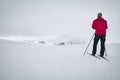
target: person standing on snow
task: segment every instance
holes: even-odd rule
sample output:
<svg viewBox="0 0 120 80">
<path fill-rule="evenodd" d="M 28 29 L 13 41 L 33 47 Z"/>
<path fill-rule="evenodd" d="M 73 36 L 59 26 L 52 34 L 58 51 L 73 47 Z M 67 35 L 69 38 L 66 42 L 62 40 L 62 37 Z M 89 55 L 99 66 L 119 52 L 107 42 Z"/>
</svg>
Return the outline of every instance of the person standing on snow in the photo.
<svg viewBox="0 0 120 80">
<path fill-rule="evenodd" d="M 106 38 L 105 39 L 106 35 L 106 29 L 108 28 L 107 23 L 107 21 L 103 18 L 102 17 L 102 13 L 98 13 L 97 15 L 97 19 L 94 20 L 92 24 L 92 28 L 95 30 L 95 34 L 93 46 L 92 55 L 95 56 L 97 49 L 97 45 L 100 38 L 101 43 L 101 47 L 100 54 L 101 57 L 104 57 L 105 46 L 105 42 Z"/>
</svg>

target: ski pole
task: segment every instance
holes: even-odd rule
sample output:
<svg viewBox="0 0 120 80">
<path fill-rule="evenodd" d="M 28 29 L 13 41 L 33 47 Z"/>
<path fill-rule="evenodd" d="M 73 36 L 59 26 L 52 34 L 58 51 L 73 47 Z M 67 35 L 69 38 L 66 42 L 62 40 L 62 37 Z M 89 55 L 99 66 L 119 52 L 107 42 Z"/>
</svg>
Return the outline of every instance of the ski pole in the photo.
<svg viewBox="0 0 120 80">
<path fill-rule="evenodd" d="M 89 43 L 86 48 L 83 55 L 84 56 L 92 40 L 94 36 L 94 33 L 90 41 L 89 42 Z"/>
</svg>

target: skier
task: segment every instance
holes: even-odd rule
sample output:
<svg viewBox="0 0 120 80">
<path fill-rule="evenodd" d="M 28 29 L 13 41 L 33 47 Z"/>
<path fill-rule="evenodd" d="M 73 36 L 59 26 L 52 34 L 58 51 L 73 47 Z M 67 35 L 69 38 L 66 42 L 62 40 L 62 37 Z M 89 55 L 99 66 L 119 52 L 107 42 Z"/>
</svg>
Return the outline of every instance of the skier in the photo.
<svg viewBox="0 0 120 80">
<path fill-rule="evenodd" d="M 97 45 L 100 38 L 101 45 L 100 56 L 103 57 L 104 57 L 105 46 L 105 42 L 106 38 L 105 39 L 106 35 L 106 29 L 108 28 L 107 23 L 107 21 L 103 18 L 102 17 L 102 13 L 98 13 L 97 15 L 97 19 L 94 20 L 92 24 L 92 28 L 95 30 L 95 34 L 93 46 L 92 55 L 95 56 L 97 49 Z"/>
</svg>

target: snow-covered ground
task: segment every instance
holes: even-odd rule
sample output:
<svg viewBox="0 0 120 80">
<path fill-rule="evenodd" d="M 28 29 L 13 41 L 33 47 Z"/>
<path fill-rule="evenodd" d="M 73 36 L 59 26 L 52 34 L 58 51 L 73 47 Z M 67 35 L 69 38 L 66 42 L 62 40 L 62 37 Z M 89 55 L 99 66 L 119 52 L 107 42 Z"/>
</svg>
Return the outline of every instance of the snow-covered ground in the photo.
<svg viewBox="0 0 120 80">
<path fill-rule="evenodd" d="M 111 61 L 107 61 L 103 59 L 98 59 L 91 56 L 87 54 L 86 53 L 84 57 L 83 54 L 83 53 L 87 45 L 86 44 L 74 45 L 70 46 L 72 45 L 42 45 L 44 44 L 39 45 L 29 44 L 11 41 L 5 40 L 0 40 L 0 80 L 120 80 L 120 61 L 119 63 L 120 57 L 120 53 L 119 55 L 120 49 L 120 44 L 106 44 L 107 54 L 108 54 L 107 58 Z M 92 46 L 91 44 L 87 52 L 91 52 Z"/>
</svg>

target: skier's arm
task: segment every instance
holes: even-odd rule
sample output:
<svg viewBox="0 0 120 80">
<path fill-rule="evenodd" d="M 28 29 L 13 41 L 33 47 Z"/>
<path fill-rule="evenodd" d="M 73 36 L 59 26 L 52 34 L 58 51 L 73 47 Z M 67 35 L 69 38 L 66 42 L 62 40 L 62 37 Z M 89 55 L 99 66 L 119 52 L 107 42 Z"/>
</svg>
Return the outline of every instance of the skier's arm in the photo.
<svg viewBox="0 0 120 80">
<path fill-rule="evenodd" d="M 93 29 L 96 29 L 96 25 L 95 21 L 93 21 L 92 26 Z"/>
<path fill-rule="evenodd" d="M 106 29 L 108 29 L 107 20 L 106 22 Z"/>
</svg>

